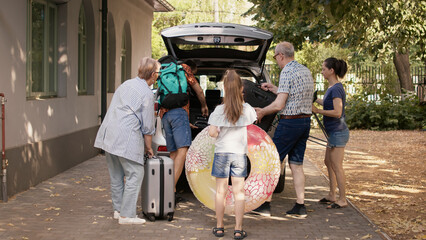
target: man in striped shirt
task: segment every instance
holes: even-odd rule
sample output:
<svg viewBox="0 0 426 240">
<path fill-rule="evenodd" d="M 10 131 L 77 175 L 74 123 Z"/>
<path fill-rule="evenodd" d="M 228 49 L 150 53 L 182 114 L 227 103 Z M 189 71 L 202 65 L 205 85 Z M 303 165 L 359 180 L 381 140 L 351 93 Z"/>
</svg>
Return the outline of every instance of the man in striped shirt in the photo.
<svg viewBox="0 0 426 240">
<path fill-rule="evenodd" d="M 310 126 L 310 117 L 312 113 L 312 103 L 314 88 L 314 82 L 310 70 L 306 67 L 294 60 L 294 48 L 292 44 L 288 42 L 281 42 L 276 46 L 274 58 L 282 70 L 280 74 L 279 88 L 269 83 L 262 84 L 262 89 L 271 91 L 277 94 L 277 98 L 274 102 L 262 109 L 258 108 L 256 110 L 259 122 L 263 116 L 279 112 L 280 118 L 277 128 L 274 134 L 273 140 L 279 153 L 281 162 L 288 156 L 289 165 L 292 172 L 293 180 L 297 198 L 295 205 L 287 214 L 302 217 L 307 217 L 306 207 L 304 205 L 304 193 L 305 177 L 303 169 L 303 162 L 306 146 L 306 142 L 309 136 Z M 265 215 L 270 215 L 270 199 L 264 204 L 253 212 Z"/>
</svg>

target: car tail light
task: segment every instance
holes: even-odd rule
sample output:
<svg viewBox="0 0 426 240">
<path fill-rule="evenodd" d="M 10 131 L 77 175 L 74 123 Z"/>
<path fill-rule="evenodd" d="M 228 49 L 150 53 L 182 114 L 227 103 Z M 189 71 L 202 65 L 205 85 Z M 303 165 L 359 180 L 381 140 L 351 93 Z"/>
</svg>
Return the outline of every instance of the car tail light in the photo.
<svg viewBox="0 0 426 240">
<path fill-rule="evenodd" d="M 167 152 L 167 147 L 165 146 L 159 146 L 157 150 L 159 152 Z"/>
</svg>

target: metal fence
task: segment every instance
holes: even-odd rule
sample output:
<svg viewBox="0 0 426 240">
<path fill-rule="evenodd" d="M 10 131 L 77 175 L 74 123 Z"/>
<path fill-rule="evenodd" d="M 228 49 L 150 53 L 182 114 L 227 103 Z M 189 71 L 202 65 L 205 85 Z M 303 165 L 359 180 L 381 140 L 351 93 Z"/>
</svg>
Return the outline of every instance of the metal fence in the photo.
<svg viewBox="0 0 426 240">
<path fill-rule="evenodd" d="M 400 89 L 398 77 L 394 65 L 388 66 L 357 65 L 356 65 L 349 68 L 349 72 L 346 74 L 345 81 L 346 90 L 348 94 L 353 94 L 363 92 L 368 98 L 368 100 L 375 101 L 379 101 L 381 95 L 385 92 L 396 94 L 399 94 Z M 412 66 L 410 70 L 415 92 L 421 102 L 426 102 L 426 66 Z M 325 93 L 327 82 L 320 73 L 314 76 L 316 87 L 315 87 L 318 91 L 320 96 Z M 273 65 L 268 64 L 265 68 L 270 74 L 271 81 L 278 86 L 279 78 L 279 73 L 273 73 Z"/>
</svg>

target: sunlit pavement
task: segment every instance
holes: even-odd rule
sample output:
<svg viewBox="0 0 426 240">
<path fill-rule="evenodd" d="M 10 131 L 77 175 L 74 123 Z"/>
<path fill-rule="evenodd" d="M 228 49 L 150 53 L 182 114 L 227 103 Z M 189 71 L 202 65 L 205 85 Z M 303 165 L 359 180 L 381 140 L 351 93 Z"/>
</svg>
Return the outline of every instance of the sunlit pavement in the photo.
<svg viewBox="0 0 426 240">
<path fill-rule="evenodd" d="M 215 225 L 214 212 L 203 205 L 196 199 L 190 191 L 184 192 L 183 196 L 187 201 L 178 204 L 173 221 L 159 220 L 141 225 L 119 225 L 117 221 L 112 218 L 112 210 L 109 189 L 109 176 L 104 156 L 99 155 L 32 188 L 9 199 L 8 203 L 0 203 L 0 239 L 141 239 L 217 239 L 210 231 Z M 285 212 L 293 207 L 295 200 L 290 171 L 287 167 L 287 178 L 284 192 L 274 195 L 272 205 L 272 216 L 268 217 L 246 214 L 243 225 L 248 234 L 248 239 L 383 239 L 383 236 L 377 228 L 352 207 L 341 209 L 325 209 L 325 205 L 317 203 L 328 191 L 328 182 L 315 166 L 307 160 L 304 168 L 306 176 L 306 204 L 309 216 L 305 219 L 297 219 L 286 216 Z M 226 215 L 225 222 L 225 235 L 222 239 L 231 239 L 233 235 L 234 218 Z M 142 214 L 139 207 L 137 213 Z"/>
</svg>

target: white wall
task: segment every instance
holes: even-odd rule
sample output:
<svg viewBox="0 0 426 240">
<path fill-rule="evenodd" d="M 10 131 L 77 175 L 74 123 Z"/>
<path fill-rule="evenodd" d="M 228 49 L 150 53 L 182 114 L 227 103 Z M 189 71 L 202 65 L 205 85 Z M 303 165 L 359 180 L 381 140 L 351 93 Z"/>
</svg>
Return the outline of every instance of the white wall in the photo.
<svg viewBox="0 0 426 240">
<path fill-rule="evenodd" d="M 95 60 L 94 65 L 95 95 L 79 96 L 77 91 L 78 67 L 78 19 L 81 0 L 70 0 L 66 5 L 67 23 L 66 46 L 60 46 L 61 56 L 59 63 L 65 66 L 61 74 L 65 76 L 63 82 L 66 87 L 66 96 L 55 98 L 39 100 L 27 100 L 26 96 L 27 18 L 27 0 L 16 0 L 12 1 L 0 0 L 0 21 L 0 92 L 5 93 L 7 99 L 6 108 L 6 149 L 54 138 L 99 125 L 100 105 L 100 93 L 101 21 L 101 0 L 93 0 L 92 4 L 95 24 Z M 140 57 L 151 56 L 151 24 L 153 16 L 153 9 L 143 0 L 110 0 L 108 8 L 114 18 L 116 30 L 116 88 L 120 83 L 120 60 L 121 38 L 124 23 L 127 19 L 131 25 L 132 47 L 132 77 L 136 76 Z"/>
<path fill-rule="evenodd" d="M 113 16 L 116 34 L 116 53 L 115 90 L 121 83 L 121 64 L 120 60 L 121 52 L 122 36 L 126 20 L 129 21 L 131 27 L 132 47 L 132 58 L 131 77 L 136 77 L 138 72 L 139 62 L 142 57 L 151 57 L 151 28 L 153 17 L 153 13 L 154 9 L 143 0 L 137 1 L 110 1 L 108 3 L 108 9 Z M 108 105 L 110 102 L 114 93 L 108 93 Z M 97 87 L 100 95 L 100 86 Z"/>
</svg>

